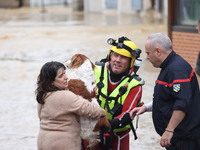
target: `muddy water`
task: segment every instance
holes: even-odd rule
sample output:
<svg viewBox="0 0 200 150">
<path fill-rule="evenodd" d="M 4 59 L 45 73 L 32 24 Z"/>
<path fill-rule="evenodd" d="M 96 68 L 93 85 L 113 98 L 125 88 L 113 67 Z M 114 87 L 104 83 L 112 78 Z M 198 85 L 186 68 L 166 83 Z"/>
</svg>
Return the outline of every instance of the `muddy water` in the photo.
<svg viewBox="0 0 200 150">
<path fill-rule="evenodd" d="M 76 53 L 81 53 L 85 54 L 93 61 L 99 60 L 106 56 L 110 47 L 106 42 L 109 37 L 116 38 L 120 36 L 127 36 L 135 42 L 139 48 L 144 49 L 144 43 L 147 36 L 152 33 L 157 32 L 166 32 L 166 26 L 155 12 L 127 15 L 118 15 L 113 11 L 109 11 L 104 14 L 88 14 L 80 13 L 72 14 L 71 9 L 61 8 L 46 9 L 46 13 L 41 13 L 41 9 L 34 8 L 30 9 L 25 8 L 6 10 L 0 9 L 0 90 L 0 128 L 1 132 L 0 137 L 0 142 L 1 150 L 37 150 L 36 142 L 39 126 L 39 122 L 36 111 L 36 101 L 34 95 L 35 85 L 37 76 L 42 65 L 48 61 L 54 60 L 63 62 Z M 151 112 L 141 116 L 139 122 L 139 127 L 137 130 L 138 138 L 135 142 L 131 132 L 131 149 L 138 150 L 148 149 L 153 150 L 162 149 L 159 145 L 159 137 L 155 132 L 151 118 Z M 151 64 L 145 59 L 145 54 L 143 50 L 142 56 L 143 62 L 139 72 L 140 76 L 144 79 L 146 83 L 143 88 L 143 94 L 142 101 L 149 102 L 152 98 L 152 93 L 155 80 L 159 70 L 153 68 Z"/>
</svg>

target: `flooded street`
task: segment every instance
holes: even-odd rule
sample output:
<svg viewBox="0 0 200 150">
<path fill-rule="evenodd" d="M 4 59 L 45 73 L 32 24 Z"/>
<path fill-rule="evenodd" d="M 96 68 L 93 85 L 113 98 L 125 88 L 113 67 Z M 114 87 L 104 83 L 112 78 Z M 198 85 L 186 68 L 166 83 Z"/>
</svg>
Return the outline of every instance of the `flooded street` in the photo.
<svg viewBox="0 0 200 150">
<path fill-rule="evenodd" d="M 147 12 L 135 13 L 131 15 L 120 15 L 113 11 L 108 11 L 103 14 L 93 13 L 88 14 L 80 12 L 73 13 L 71 10 L 64 7 L 54 7 L 52 8 L 45 8 L 46 13 L 41 13 L 42 8 L 36 8 L 4 9 L 0 9 L 0 97 L 0 126 L 1 130 L 0 139 L 1 150 L 37 150 L 37 136 L 39 128 L 39 121 L 37 117 L 37 104 L 34 93 L 37 76 L 41 67 L 45 62 L 53 60 L 63 62 L 68 59 L 74 54 L 81 53 L 86 55 L 94 62 L 103 58 L 107 55 L 110 47 L 106 42 L 108 38 L 112 38 L 116 39 L 122 36 L 126 36 L 136 43 L 137 46 L 143 50 L 142 56 L 143 62 L 138 74 L 146 81 L 143 87 L 143 92 L 142 101 L 147 102 L 151 101 L 154 83 L 159 70 L 153 68 L 151 64 L 145 59 L 144 43 L 148 35 L 157 32 L 167 32 L 167 27 L 159 15 L 151 11 Z M 159 144 L 159 138 L 152 124 L 151 113 L 147 113 L 139 117 L 139 127 L 137 130 L 138 140 L 134 141 L 132 131 L 131 134 L 131 150 L 162 150 Z"/>
</svg>

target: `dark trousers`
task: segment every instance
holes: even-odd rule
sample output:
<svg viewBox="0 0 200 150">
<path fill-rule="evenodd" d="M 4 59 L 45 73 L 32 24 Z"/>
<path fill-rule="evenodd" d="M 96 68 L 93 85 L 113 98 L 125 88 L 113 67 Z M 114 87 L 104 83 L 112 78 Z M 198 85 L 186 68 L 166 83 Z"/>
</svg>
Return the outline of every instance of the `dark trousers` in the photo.
<svg viewBox="0 0 200 150">
<path fill-rule="evenodd" d="M 200 139 L 173 139 L 171 142 L 171 146 L 165 149 L 170 150 L 200 150 Z"/>
</svg>

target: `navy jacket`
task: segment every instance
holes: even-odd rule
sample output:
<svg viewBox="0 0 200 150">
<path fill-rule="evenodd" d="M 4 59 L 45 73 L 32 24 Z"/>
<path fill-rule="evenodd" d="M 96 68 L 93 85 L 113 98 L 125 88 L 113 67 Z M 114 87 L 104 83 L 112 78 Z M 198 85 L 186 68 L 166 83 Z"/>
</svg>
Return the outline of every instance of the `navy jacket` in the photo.
<svg viewBox="0 0 200 150">
<path fill-rule="evenodd" d="M 186 115 L 182 122 L 178 125 L 174 132 L 174 137 L 183 138 L 200 138 L 200 95 L 198 82 L 194 71 L 191 67 L 183 58 L 177 55 L 173 50 L 161 65 L 161 71 L 156 81 L 156 84 L 154 89 L 153 106 L 153 120 L 155 128 L 158 134 L 162 135 L 170 120 L 173 110 L 180 110 L 185 111 Z"/>
</svg>

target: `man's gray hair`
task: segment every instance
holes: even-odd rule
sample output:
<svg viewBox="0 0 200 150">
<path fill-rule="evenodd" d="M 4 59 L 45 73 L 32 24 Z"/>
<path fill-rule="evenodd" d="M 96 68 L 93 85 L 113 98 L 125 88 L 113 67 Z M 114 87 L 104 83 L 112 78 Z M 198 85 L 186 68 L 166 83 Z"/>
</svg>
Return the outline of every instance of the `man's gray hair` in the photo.
<svg viewBox="0 0 200 150">
<path fill-rule="evenodd" d="M 172 50 L 172 43 L 169 37 L 165 34 L 161 32 L 157 33 L 155 33 L 148 36 L 147 40 L 150 40 L 150 46 L 152 50 L 156 48 L 157 47 L 161 48 L 164 52 L 165 51 Z"/>
</svg>

